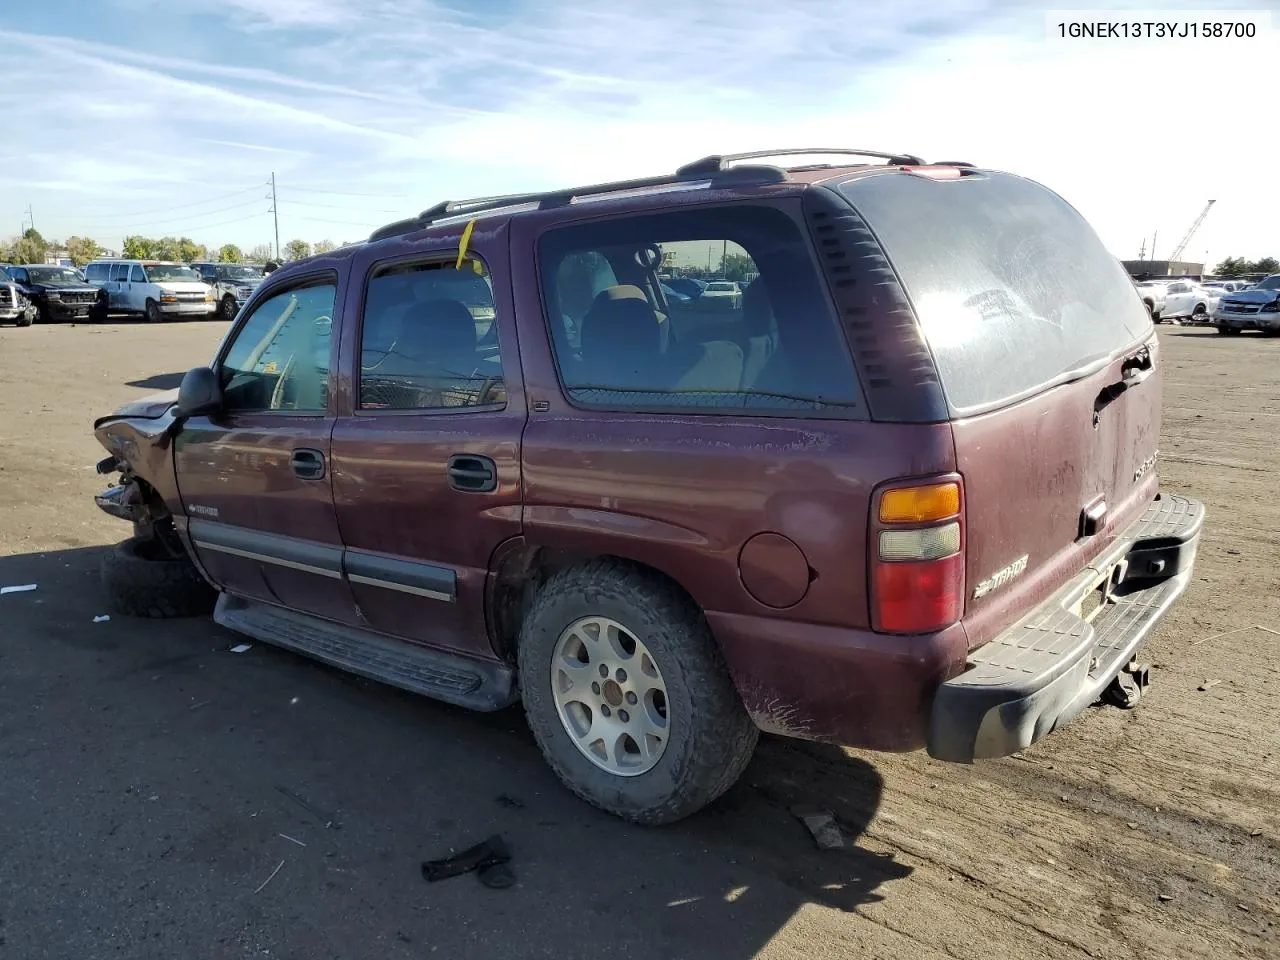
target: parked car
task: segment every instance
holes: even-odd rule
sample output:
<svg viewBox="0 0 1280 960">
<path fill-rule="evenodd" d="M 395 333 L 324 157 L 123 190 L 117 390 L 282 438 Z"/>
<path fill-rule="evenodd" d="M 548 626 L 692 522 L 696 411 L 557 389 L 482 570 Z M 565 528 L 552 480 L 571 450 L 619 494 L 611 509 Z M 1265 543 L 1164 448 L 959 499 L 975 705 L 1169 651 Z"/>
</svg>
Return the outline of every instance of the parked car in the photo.
<svg viewBox="0 0 1280 960">
<path fill-rule="evenodd" d="M 1166 282 L 1155 280 L 1134 281 L 1134 285 L 1152 320 L 1157 323 L 1161 321 L 1166 302 Z"/>
<path fill-rule="evenodd" d="M 198 274 L 185 264 L 144 260 L 97 260 L 85 267 L 86 280 L 106 291 L 110 311 L 144 316 L 151 323 L 174 317 L 209 316 L 216 306 L 212 287 L 201 280 Z"/>
<path fill-rule="evenodd" d="M 742 289 L 736 281 L 710 281 L 706 286 L 699 300 L 700 309 L 709 310 L 722 310 L 726 311 L 740 309 L 742 301 Z"/>
<path fill-rule="evenodd" d="M 699 298 L 706 289 L 707 282 L 696 278 L 688 277 L 669 277 L 663 281 L 673 290 L 693 300 Z"/>
<path fill-rule="evenodd" d="M 214 262 L 203 261 L 189 264 L 202 280 L 213 288 L 215 310 L 220 318 L 229 321 L 233 320 L 238 312 L 264 278 L 264 265 Z"/>
<path fill-rule="evenodd" d="M 1280 335 L 1280 274 L 1275 274 L 1264 279 L 1247 289 L 1222 297 L 1213 316 L 1213 323 L 1220 334 L 1238 334 L 1247 329 L 1256 329 L 1269 336 Z"/>
<path fill-rule="evenodd" d="M 9 278 L 6 269 L 8 265 L 0 265 L 0 324 L 13 324 L 20 327 L 30 326 L 37 315 L 37 310 L 18 285 Z"/>
<path fill-rule="evenodd" d="M 85 282 L 82 275 L 73 267 L 29 264 L 7 267 L 6 271 L 8 278 L 35 309 L 37 317 L 42 323 L 70 320 L 101 320 L 106 318 L 106 301 L 97 288 Z"/>
<path fill-rule="evenodd" d="M 1195 323 L 1208 321 L 1210 311 L 1211 295 L 1193 280 L 1177 279 L 1165 283 L 1165 303 L 1160 316 L 1160 320 L 1181 321 L 1185 320 Z"/>
<path fill-rule="evenodd" d="M 187 373 L 179 390 L 135 402 L 94 423 L 106 473 L 120 477 L 96 502 L 135 528 L 104 564 L 105 588 L 117 612 L 156 616 L 205 613 L 230 629 L 423 694 L 486 711 L 520 700 L 549 765 L 576 794 L 618 816 L 653 825 L 685 817 L 725 791 L 745 768 L 760 731 L 968 763 L 1020 751 L 1099 701 L 1133 707 L 1149 678 L 1138 656 L 1144 640 L 1190 582 L 1204 511 L 1197 501 L 1159 491 L 1160 342 L 1123 269 L 1073 208 L 1041 185 L 997 171 L 883 155 L 892 161 L 803 171 L 706 157 L 667 177 L 436 207 L 375 232 L 367 242 L 283 266 L 255 290 L 209 363 Z M 688 237 L 739 247 L 754 274 L 738 322 L 706 326 L 712 337 L 674 336 L 659 304 L 657 267 Z M 482 278 L 495 319 L 483 337 L 468 306 L 449 294 L 460 277 Z"/>
</svg>

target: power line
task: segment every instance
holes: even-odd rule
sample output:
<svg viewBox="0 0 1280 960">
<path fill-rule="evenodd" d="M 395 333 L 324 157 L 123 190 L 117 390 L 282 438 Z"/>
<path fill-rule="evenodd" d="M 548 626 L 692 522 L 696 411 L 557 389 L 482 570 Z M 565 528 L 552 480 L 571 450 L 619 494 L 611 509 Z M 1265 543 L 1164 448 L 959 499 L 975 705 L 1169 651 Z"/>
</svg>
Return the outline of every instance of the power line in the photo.
<svg viewBox="0 0 1280 960">
<path fill-rule="evenodd" d="M 107 220 L 112 223 L 130 220 L 136 217 L 141 217 L 159 213 L 166 213 L 173 210 L 189 209 L 191 207 L 214 203 L 260 189 L 256 186 L 189 203 L 173 205 L 151 210 L 137 211 L 121 214 L 112 214 L 94 213 L 79 215 L 74 215 L 74 219 Z M 63 219 L 70 219 L 73 215 L 66 215 Z"/>
<path fill-rule="evenodd" d="M 291 186 L 290 190 L 306 194 L 323 194 L 327 195 L 372 198 L 385 199 L 410 199 L 407 195 L 366 193 L 329 190 L 314 188 Z"/>
<path fill-rule="evenodd" d="M 235 210 L 257 205 L 264 202 L 256 199 L 208 211 L 200 212 L 183 217 L 149 221 L 137 221 L 130 218 L 123 218 L 111 221 L 104 225 L 90 225 L 92 229 L 100 231 L 115 227 L 126 226 L 130 229 L 156 227 L 171 229 L 183 228 L 193 224 L 193 219 L 198 220 L 204 217 L 215 216 Z M 195 228 L 200 228 L 200 224 L 195 224 Z"/>
<path fill-rule="evenodd" d="M 287 196 L 282 199 L 288 204 L 315 208 L 319 208 L 337 210 L 348 210 L 351 208 L 341 205 L 327 204 L 296 200 L 290 198 Z M 396 214 L 404 211 L 388 209 L 377 209 L 361 208 L 367 212 L 376 213 Z"/>
<path fill-rule="evenodd" d="M 360 222 L 303 216 L 294 216 L 292 219 L 310 222 L 317 222 L 341 225 L 361 227 L 368 227 L 378 222 L 374 220 Z"/>
</svg>

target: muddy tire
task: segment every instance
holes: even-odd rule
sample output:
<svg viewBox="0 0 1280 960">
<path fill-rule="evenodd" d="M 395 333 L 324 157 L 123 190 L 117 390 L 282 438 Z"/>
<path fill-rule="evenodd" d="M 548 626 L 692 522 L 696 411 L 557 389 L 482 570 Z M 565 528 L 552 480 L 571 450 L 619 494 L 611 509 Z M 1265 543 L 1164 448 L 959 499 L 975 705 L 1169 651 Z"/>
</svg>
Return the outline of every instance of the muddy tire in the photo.
<svg viewBox="0 0 1280 960">
<path fill-rule="evenodd" d="M 188 557 L 172 559 L 150 542 L 131 539 L 112 547 L 102 561 L 100 570 L 101 578 L 112 612 L 128 616 L 150 618 L 173 618 L 203 616 L 212 612 L 217 592 L 206 582 Z"/>
<path fill-rule="evenodd" d="M 751 758 L 759 734 L 740 699 L 700 609 L 687 596 L 656 575 L 621 561 L 602 560 L 560 570 L 542 586 L 522 624 L 518 651 L 520 691 L 530 727 L 549 765 L 571 791 L 604 811 L 639 824 L 656 825 L 675 822 L 705 807 L 733 785 Z M 643 749 L 628 730 L 645 743 Z"/>
<path fill-rule="evenodd" d="M 15 321 L 16 327 L 30 327 L 35 319 L 36 312 L 33 308 L 28 308 L 19 314 Z"/>
<path fill-rule="evenodd" d="M 148 323 L 159 323 L 163 321 L 164 317 L 159 305 L 154 299 L 147 299 L 144 306 L 144 317 Z"/>
</svg>

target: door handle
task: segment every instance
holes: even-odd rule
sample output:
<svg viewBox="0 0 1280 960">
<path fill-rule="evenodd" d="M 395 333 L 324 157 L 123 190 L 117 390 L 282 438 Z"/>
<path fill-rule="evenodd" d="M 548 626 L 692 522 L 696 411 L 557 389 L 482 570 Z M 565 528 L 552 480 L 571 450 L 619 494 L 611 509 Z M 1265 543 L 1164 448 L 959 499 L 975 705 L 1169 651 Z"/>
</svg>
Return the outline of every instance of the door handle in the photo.
<svg viewBox="0 0 1280 960">
<path fill-rule="evenodd" d="M 450 485 L 455 489 L 465 492 L 491 492 L 497 489 L 497 471 L 495 463 L 488 457 L 463 454 L 457 454 L 449 458 L 447 469 Z"/>
<path fill-rule="evenodd" d="M 324 455 L 319 451 L 311 449 L 302 448 L 292 451 L 291 466 L 295 475 L 302 479 L 311 480 L 322 479 L 325 475 L 325 462 Z"/>
</svg>

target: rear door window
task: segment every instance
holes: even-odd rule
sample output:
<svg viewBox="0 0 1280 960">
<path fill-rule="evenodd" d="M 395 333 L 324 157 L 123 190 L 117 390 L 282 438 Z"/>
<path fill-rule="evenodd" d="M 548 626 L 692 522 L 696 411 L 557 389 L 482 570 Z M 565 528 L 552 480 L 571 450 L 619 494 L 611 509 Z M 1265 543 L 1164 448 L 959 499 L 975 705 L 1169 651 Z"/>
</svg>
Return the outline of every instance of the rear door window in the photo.
<svg viewBox="0 0 1280 960">
<path fill-rule="evenodd" d="M 948 402 L 957 414 L 1009 403 L 1062 380 L 1066 375 L 1125 349 L 1152 330 L 1150 318 L 1126 271 L 1072 206 L 1039 184 L 1006 174 L 967 175 L 952 181 L 893 173 L 847 181 L 838 187 L 876 234 L 911 301 L 925 337 L 933 353 Z"/>
</svg>

